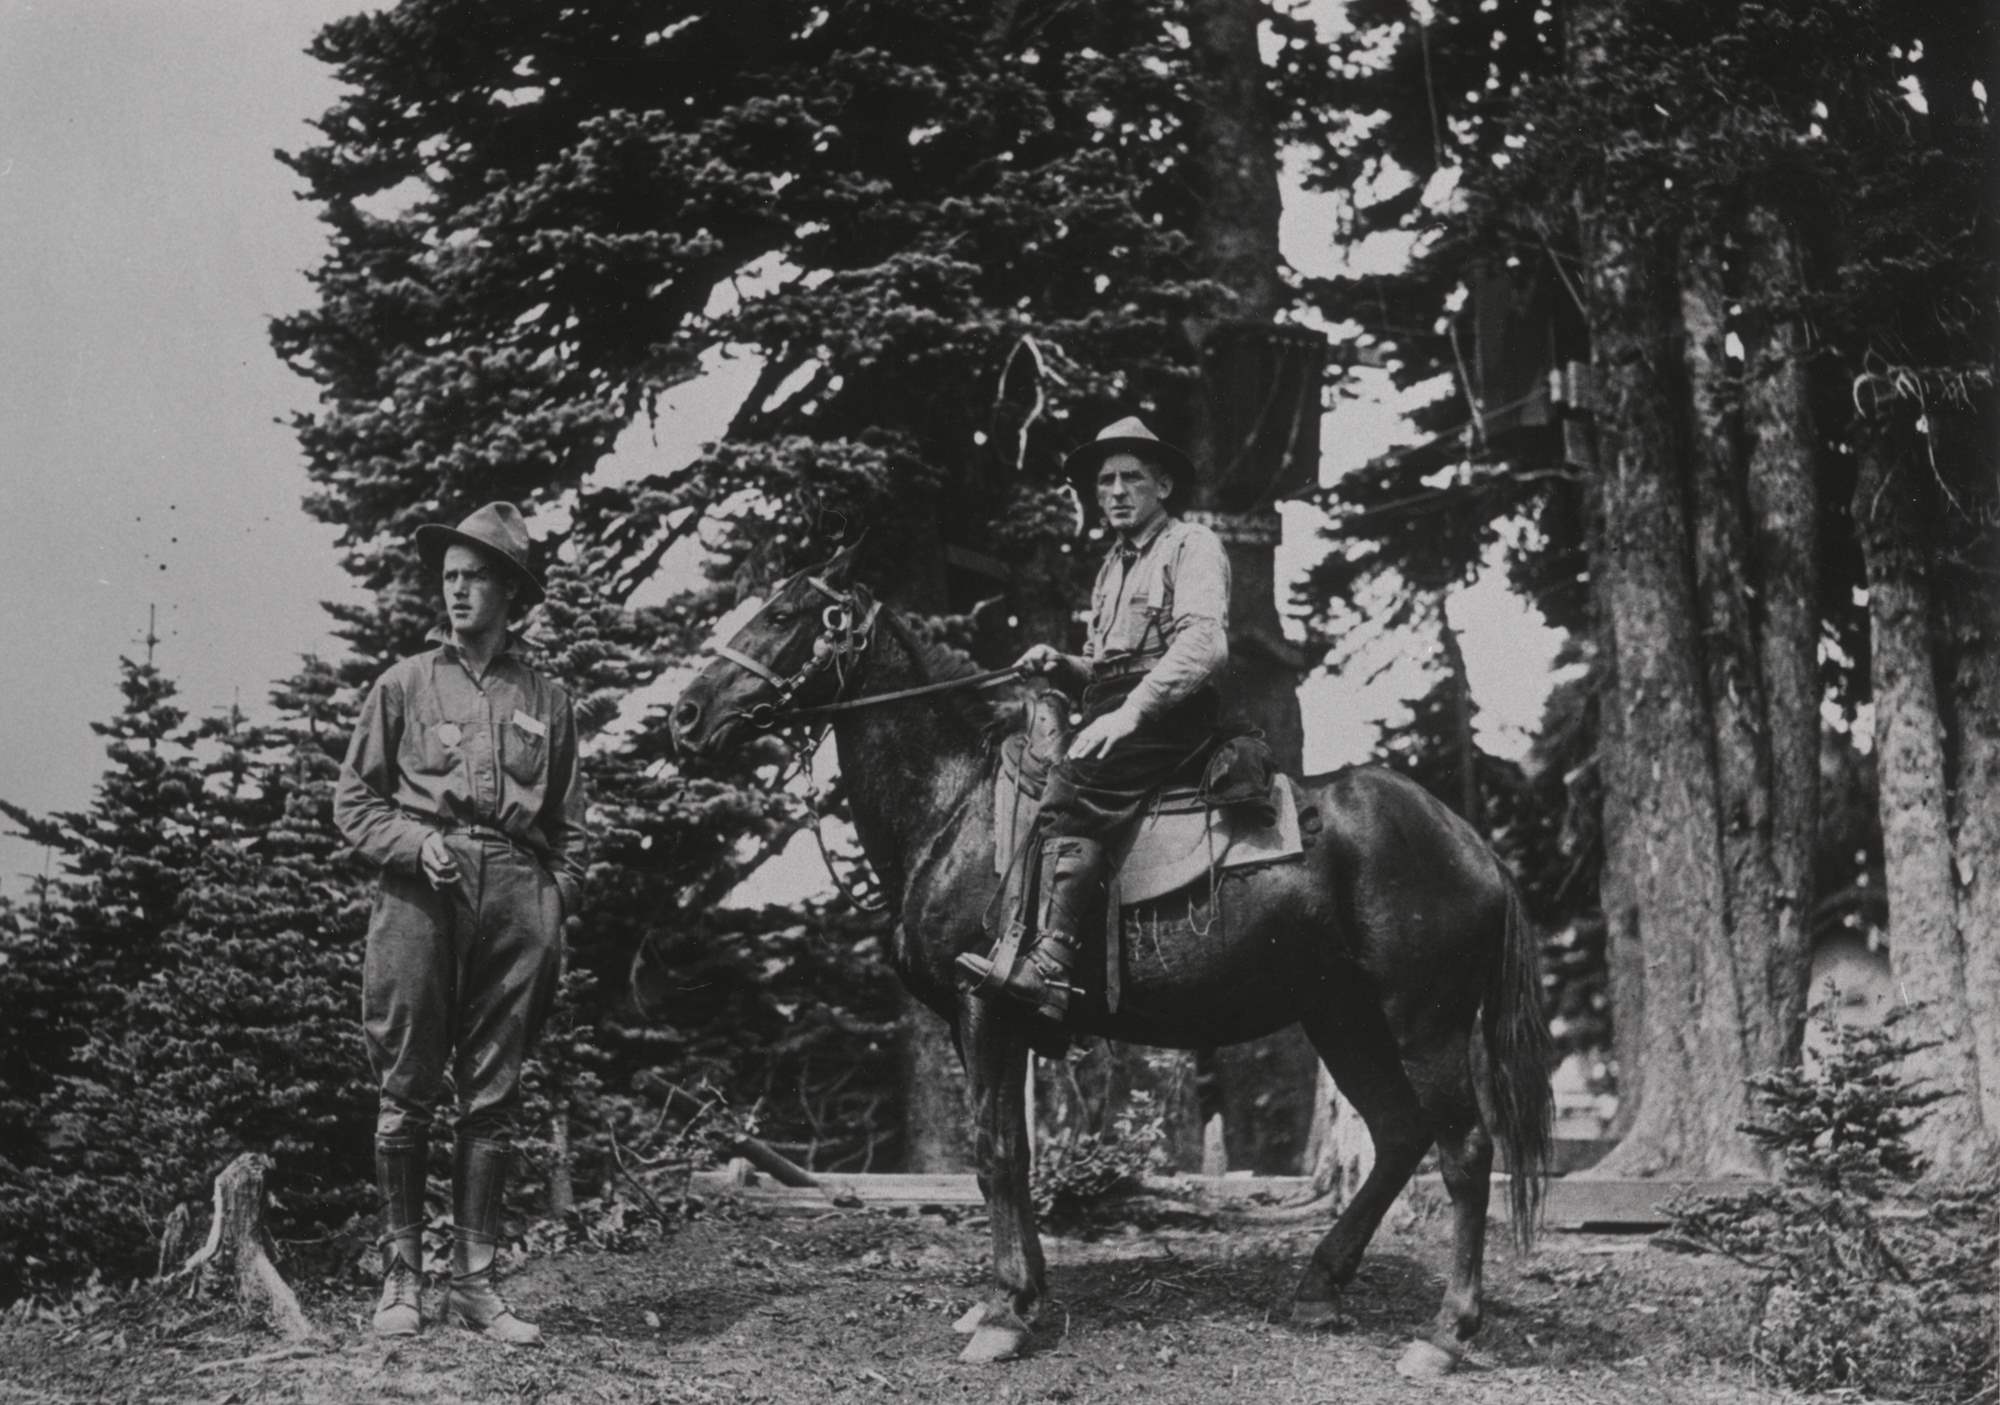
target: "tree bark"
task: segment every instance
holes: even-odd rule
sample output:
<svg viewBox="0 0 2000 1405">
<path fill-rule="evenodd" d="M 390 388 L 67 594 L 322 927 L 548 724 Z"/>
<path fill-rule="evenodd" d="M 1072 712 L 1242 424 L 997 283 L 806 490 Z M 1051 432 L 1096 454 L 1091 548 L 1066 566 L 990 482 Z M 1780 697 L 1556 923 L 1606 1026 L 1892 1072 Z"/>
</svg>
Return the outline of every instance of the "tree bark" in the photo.
<svg viewBox="0 0 2000 1405">
<path fill-rule="evenodd" d="M 1258 39 L 1264 7 L 1253 0 L 1189 0 L 1185 13 L 1200 118 L 1191 148 L 1191 174 L 1198 196 L 1194 238 L 1204 272 L 1234 294 L 1236 304 L 1223 314 L 1238 319 L 1271 320 L 1284 302 L 1278 229 L 1281 211 L 1275 119 Z M 1198 348 L 1204 338 L 1198 326 L 1192 336 Z"/>
<path fill-rule="evenodd" d="M 1875 740 L 1890 930 L 1891 968 L 1900 1001 L 1923 1006 L 1923 1032 L 1937 1044 L 1910 1057 L 1904 1072 L 1951 1094 L 1932 1109 L 1911 1140 L 1927 1157 L 1949 1166 L 1979 1143 L 1980 1072 L 1965 987 L 1951 824 L 1944 698 L 1939 685 L 1932 564 L 1907 433 L 1879 428 L 1862 439 L 1853 509 L 1868 574 Z"/>
<path fill-rule="evenodd" d="M 902 1078 L 904 1093 L 904 1168 L 913 1173 L 963 1172 L 974 1164 L 970 1112 L 963 1072 L 947 1025 L 905 991 L 901 997 L 903 1011 Z"/>
<path fill-rule="evenodd" d="M 1987 1159 L 2000 1147 L 2000 596 L 1994 567 L 2000 563 L 2000 539 L 1987 517 L 2000 501 L 2000 479 L 1994 472 L 1995 415 L 1989 402 L 1987 414 L 1926 410 L 1926 470 L 1949 480 L 1951 491 L 1944 522 L 1944 558 L 1952 664 L 1949 745 L 1953 764 L 1951 789 L 1961 986 L 1964 993 L 1977 1075 L 1979 1133 L 1971 1146 L 1954 1149 L 1971 1165 Z"/>
<path fill-rule="evenodd" d="M 1644 1008 L 1638 1043 L 1644 1089 L 1627 1136 L 1601 1167 L 1607 1174 L 1652 1175 L 1672 1170 L 1759 1174 L 1763 1160 L 1739 1127 L 1748 1119 L 1743 1079 L 1751 1070 L 1743 989 L 1728 919 L 1728 888 L 1720 845 L 1715 743 L 1703 671 L 1684 423 L 1686 379 L 1674 245 L 1666 239 L 1630 239 L 1608 218 L 1586 216 L 1583 222 L 1593 313 L 1593 372 L 1599 394 L 1600 470 L 1609 575 L 1599 585 L 1608 606 L 1618 686 L 1604 704 L 1618 711 L 1615 727 L 1629 750 L 1615 770 L 1630 807 L 1628 874 L 1643 964 Z"/>
<path fill-rule="evenodd" d="M 1701 663 L 1714 759 L 1717 835 L 1723 878 L 1722 930 L 1731 986 L 1743 992 L 1741 1037 L 1753 1068 L 1776 1066 L 1762 1013 L 1763 960 L 1753 944 L 1777 907 L 1777 883 L 1771 860 L 1770 758 L 1766 743 L 1768 718 L 1753 607 L 1759 584 L 1750 550 L 1736 395 L 1739 388 L 1725 352 L 1731 291 L 1722 250 L 1706 234 L 1682 238 L 1679 262 L 1681 319 L 1689 405 L 1693 569 L 1697 595 L 1693 647 Z"/>
<path fill-rule="evenodd" d="M 1770 833 L 1768 861 L 1774 885 L 1766 967 L 1771 1035 L 1761 1055 L 1769 1067 L 1796 1060 L 1803 1031 L 1810 955 L 1807 922 L 1814 900 L 1812 885 L 1819 815 L 1822 686 L 1818 658 L 1820 618 L 1819 526 L 1822 510 L 1806 333 L 1796 312 L 1772 302 L 1781 290 L 1803 289 L 1802 257 L 1791 221 L 1755 203 L 1746 215 L 1742 285 L 1762 297 L 1750 301 L 1742 329 L 1747 355 L 1742 374 L 1742 411 L 1750 558 L 1757 566 L 1756 606 L 1763 620 L 1757 651 L 1764 685 Z"/>
<path fill-rule="evenodd" d="M 1819 734 L 1816 452 L 1798 324 L 1785 309 L 1800 281 L 1790 227 L 1745 190 L 1734 210 L 1703 211 L 1678 232 L 1632 221 L 1616 195 L 1594 194 L 1578 202 L 1590 308 L 1600 454 L 1592 569 L 1609 677 L 1599 700 L 1605 803 L 1604 905 L 1620 1058 L 1622 1142 L 1598 1169 L 1608 1174 L 1760 1175 L 1766 1158 L 1741 1129 L 1751 1116 L 1745 1079 L 1794 1058 L 1802 1032 L 1811 865 L 1817 833 Z M 1611 66 L 1623 4 L 1605 0 L 1571 10 L 1572 65 L 1586 79 Z M 1731 332 L 1746 336 L 1746 364 L 1731 355 Z"/>
<path fill-rule="evenodd" d="M 1602 585 L 1612 574 L 1604 492 L 1591 492 L 1586 509 L 1586 553 L 1591 579 L 1601 587 L 1593 594 L 1595 785 L 1598 801 L 1598 903 L 1605 925 L 1605 951 L 1612 1048 L 1618 1091 L 1617 1107 L 1606 1133 L 1615 1141 L 1623 1138 L 1642 1099 L 1644 1067 L 1639 1036 L 1644 1027 L 1644 956 L 1640 941 L 1629 799 L 1639 787 L 1629 764 L 1634 756 L 1626 741 L 1622 710 L 1617 704 L 1616 629 Z"/>
<path fill-rule="evenodd" d="M 1198 199 L 1194 237 L 1202 272 L 1233 295 L 1230 305 L 1190 319 L 1186 331 L 1200 359 L 1217 319 L 1272 321 L 1286 300 L 1278 231 L 1282 202 L 1278 178 L 1277 127 L 1258 38 L 1263 8 L 1252 0 L 1191 0 L 1186 15 L 1199 116 L 1191 141 L 1190 174 Z M 1268 1173 L 1297 1171 L 1307 1151 L 1318 1095 L 1318 1060 L 1301 1031 L 1295 1030 L 1201 1056 L 1203 1084 L 1213 1092 L 1202 1120 L 1220 1110 L 1231 1165 Z M 1297 697 L 1298 674 L 1282 655 L 1282 630 L 1275 599 L 1275 543 L 1224 534 L 1232 571 L 1230 701 L 1235 712 L 1266 735 L 1280 768 L 1297 775 L 1302 762 L 1303 728 Z M 1221 475 L 1238 450 L 1218 443 L 1212 414 L 1204 413 L 1197 427 L 1195 457 L 1203 474 L 1195 505 L 1212 510 L 1220 506 Z"/>
</svg>

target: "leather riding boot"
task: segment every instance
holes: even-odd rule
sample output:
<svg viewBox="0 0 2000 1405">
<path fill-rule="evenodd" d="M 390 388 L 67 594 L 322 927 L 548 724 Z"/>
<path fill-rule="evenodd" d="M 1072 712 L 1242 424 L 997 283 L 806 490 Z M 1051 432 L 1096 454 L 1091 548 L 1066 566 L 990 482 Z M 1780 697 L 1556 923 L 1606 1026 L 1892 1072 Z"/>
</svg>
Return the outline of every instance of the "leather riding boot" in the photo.
<svg viewBox="0 0 2000 1405">
<path fill-rule="evenodd" d="M 376 1169 L 385 1207 L 382 1240 L 382 1285 L 372 1327 L 377 1336 L 393 1337 L 413 1335 L 421 1329 L 421 1273 L 428 1142 L 422 1133 L 376 1139 Z"/>
<path fill-rule="evenodd" d="M 1104 906 L 1107 851 L 1096 839 L 1057 835 L 1044 841 L 1041 856 L 1041 900 L 1036 939 L 1014 971 L 1005 975 L 993 989 L 1011 999 L 1030 1006 L 1046 1020 L 1062 1023 L 1073 988 L 1069 979 L 1077 957 L 1079 943 Z M 976 958 L 960 957 L 960 968 L 968 968 Z M 981 978 L 992 970 L 988 961 Z"/>
<path fill-rule="evenodd" d="M 516 1316 L 494 1287 L 494 1266 L 501 1229 L 502 1202 L 509 1152 L 506 1144 L 462 1135 L 457 1142 L 454 1164 L 454 1236 L 451 1279 L 444 1312 L 445 1319 L 501 1342 L 520 1345 L 541 1345 L 540 1328 Z"/>
</svg>

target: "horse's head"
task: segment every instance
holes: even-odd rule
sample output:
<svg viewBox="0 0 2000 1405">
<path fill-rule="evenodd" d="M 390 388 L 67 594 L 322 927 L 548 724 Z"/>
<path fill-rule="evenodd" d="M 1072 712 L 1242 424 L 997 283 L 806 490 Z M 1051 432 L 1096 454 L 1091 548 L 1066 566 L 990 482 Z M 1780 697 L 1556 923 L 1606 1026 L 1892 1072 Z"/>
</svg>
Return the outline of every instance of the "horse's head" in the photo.
<svg viewBox="0 0 2000 1405">
<path fill-rule="evenodd" d="M 835 700 L 868 644 L 879 607 L 862 588 L 849 584 L 855 547 L 842 549 L 820 570 L 801 572 L 785 580 L 728 644 L 712 650 L 715 656 L 683 690 L 670 715 L 671 735 L 683 754 L 697 756 L 718 752 L 745 733 L 782 722 L 784 712 Z"/>
</svg>

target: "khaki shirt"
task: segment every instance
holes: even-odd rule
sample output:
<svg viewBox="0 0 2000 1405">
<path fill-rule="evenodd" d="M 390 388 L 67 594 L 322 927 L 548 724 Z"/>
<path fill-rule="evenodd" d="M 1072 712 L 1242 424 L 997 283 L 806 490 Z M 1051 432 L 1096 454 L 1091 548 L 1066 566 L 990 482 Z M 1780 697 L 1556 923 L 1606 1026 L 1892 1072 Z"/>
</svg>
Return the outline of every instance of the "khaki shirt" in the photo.
<svg viewBox="0 0 2000 1405">
<path fill-rule="evenodd" d="M 383 868 L 421 877 L 420 845 L 433 829 L 476 824 L 502 831 L 548 866 L 560 890 L 565 915 L 577 912 L 586 866 L 584 796 L 571 701 L 564 689 L 521 660 L 511 635 L 482 678 L 475 678 L 453 642 L 397 663 L 376 682 L 365 703 L 335 789 L 335 824 L 362 857 Z"/>
<path fill-rule="evenodd" d="M 1153 718 L 1213 680 L 1226 664 L 1230 570 L 1226 552 L 1211 528 L 1169 517 L 1158 522 L 1142 541 L 1116 544 L 1099 571 L 1092 595 L 1091 618 L 1083 655 L 1096 675 L 1107 676 L 1142 668 L 1146 672 L 1125 703 L 1142 718 Z"/>
</svg>

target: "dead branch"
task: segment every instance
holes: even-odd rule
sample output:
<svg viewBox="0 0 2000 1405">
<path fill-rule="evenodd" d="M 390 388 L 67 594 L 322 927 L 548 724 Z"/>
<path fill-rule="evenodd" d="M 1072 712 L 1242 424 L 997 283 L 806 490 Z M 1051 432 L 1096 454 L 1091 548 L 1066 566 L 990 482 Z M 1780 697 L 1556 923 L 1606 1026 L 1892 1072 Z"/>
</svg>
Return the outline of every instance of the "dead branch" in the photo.
<svg viewBox="0 0 2000 1405">
<path fill-rule="evenodd" d="M 759 1170 L 769 1175 L 781 1185 L 800 1188 L 818 1188 L 821 1183 L 816 1177 L 784 1156 L 767 1143 L 755 1137 L 740 1133 L 728 1139 L 727 1148 Z M 691 1119 L 704 1114 L 712 1107 L 677 1086 L 656 1078 L 647 1078 L 639 1085 L 647 1090 L 661 1092 L 668 1107 L 684 1111 Z"/>
</svg>

